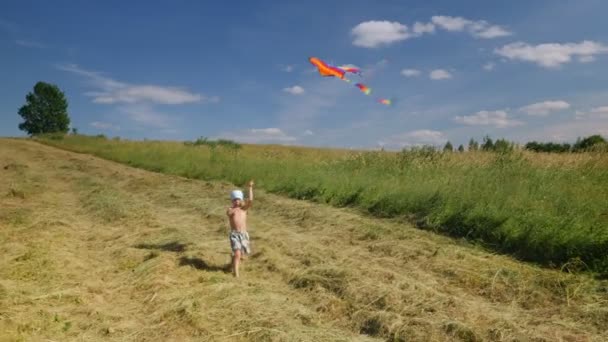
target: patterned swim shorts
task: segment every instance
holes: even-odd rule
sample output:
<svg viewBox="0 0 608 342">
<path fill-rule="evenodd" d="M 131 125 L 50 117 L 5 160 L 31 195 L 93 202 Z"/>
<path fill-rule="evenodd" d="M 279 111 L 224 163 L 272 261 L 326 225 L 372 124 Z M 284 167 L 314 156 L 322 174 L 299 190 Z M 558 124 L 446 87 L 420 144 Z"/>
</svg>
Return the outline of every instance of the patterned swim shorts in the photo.
<svg viewBox="0 0 608 342">
<path fill-rule="evenodd" d="M 246 254 L 250 254 L 251 252 L 249 237 L 248 233 L 246 232 L 231 231 L 230 235 L 230 239 L 231 247 L 233 254 L 238 250 L 240 250 Z"/>
</svg>

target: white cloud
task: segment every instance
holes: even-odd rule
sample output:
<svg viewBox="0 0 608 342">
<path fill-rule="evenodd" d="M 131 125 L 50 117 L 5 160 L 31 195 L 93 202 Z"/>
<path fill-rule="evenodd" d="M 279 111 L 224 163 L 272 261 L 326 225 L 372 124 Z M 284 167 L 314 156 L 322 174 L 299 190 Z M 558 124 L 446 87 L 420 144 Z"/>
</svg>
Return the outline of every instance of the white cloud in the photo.
<svg viewBox="0 0 608 342">
<path fill-rule="evenodd" d="M 495 111 L 488 111 L 484 110 L 468 116 L 455 116 L 454 121 L 465 125 L 480 126 L 491 126 L 499 128 L 513 127 L 523 125 L 523 122 L 515 120 L 509 118 L 507 113 L 501 110 Z"/>
<path fill-rule="evenodd" d="M 296 86 L 288 87 L 287 87 L 282 90 L 293 95 L 300 95 L 304 93 L 305 91 L 301 86 L 295 85 Z"/>
<path fill-rule="evenodd" d="M 435 80 L 449 79 L 452 78 L 452 75 L 447 71 L 443 69 L 438 69 L 431 71 L 429 75 L 430 79 Z"/>
<path fill-rule="evenodd" d="M 215 103 L 220 101 L 218 96 L 206 97 L 178 87 L 170 87 L 154 85 L 136 85 L 123 82 L 104 76 L 97 72 L 86 70 L 74 64 L 56 66 L 58 69 L 74 73 L 86 77 L 94 88 L 98 88 L 97 91 L 87 92 L 84 94 L 93 98 L 93 103 L 104 104 L 109 104 L 124 103 L 128 104 L 143 103 L 170 104 L 170 105 L 202 102 Z"/>
<path fill-rule="evenodd" d="M 570 108 L 570 103 L 560 100 L 555 100 L 553 101 L 547 101 L 536 103 L 522 107 L 520 111 L 526 112 L 528 115 L 539 116 L 547 116 L 550 112 L 562 110 Z"/>
<path fill-rule="evenodd" d="M 97 93 L 93 100 L 94 103 L 108 104 L 121 103 L 130 103 L 146 102 L 162 104 L 182 104 L 202 101 L 202 97 L 198 94 L 194 94 L 182 89 L 171 87 L 165 87 L 150 85 L 135 86 L 128 86 L 108 92 Z"/>
<path fill-rule="evenodd" d="M 375 48 L 388 45 L 411 38 L 419 37 L 425 34 L 430 34 L 435 32 L 437 27 L 449 31 L 466 31 L 476 38 L 489 39 L 512 35 L 512 33 L 498 25 L 493 25 L 484 20 L 474 21 L 460 17 L 442 16 L 433 16 L 430 22 L 426 23 L 420 22 L 415 22 L 410 30 L 407 25 L 396 22 L 373 20 L 360 23 L 351 30 L 351 33 L 354 37 L 353 45 L 368 48 Z"/>
<path fill-rule="evenodd" d="M 585 119 L 608 119 L 608 106 L 602 106 L 600 107 L 595 107 L 588 111 L 577 111 L 575 115 L 576 120 Z"/>
<path fill-rule="evenodd" d="M 480 29 L 472 31 L 472 35 L 478 38 L 489 39 L 508 36 L 512 35 L 512 33 L 501 27 L 496 25 L 491 25 L 493 26 L 489 26 L 481 27 Z"/>
<path fill-rule="evenodd" d="M 602 106 L 600 107 L 592 108 L 591 113 L 598 114 L 608 114 L 608 106 Z"/>
<path fill-rule="evenodd" d="M 461 17 L 441 16 L 433 16 L 431 19 L 432 23 L 446 30 L 451 31 L 460 31 L 464 30 L 466 26 L 471 24 L 471 21 Z"/>
<path fill-rule="evenodd" d="M 90 125 L 91 126 L 95 128 L 103 130 L 108 129 L 116 130 L 120 130 L 120 127 L 112 124 L 110 123 L 102 122 L 94 121 L 96 122 L 91 122 Z"/>
<path fill-rule="evenodd" d="M 379 145 L 389 148 L 402 148 L 410 146 L 432 145 L 435 146 L 443 144 L 448 140 L 442 132 L 438 131 L 424 129 L 422 130 L 418 130 L 406 132 L 388 137 L 388 138 L 378 142 Z"/>
<path fill-rule="evenodd" d="M 292 72 L 294 70 L 294 66 L 292 65 L 287 65 L 282 67 L 282 70 L 286 72 Z"/>
<path fill-rule="evenodd" d="M 250 143 L 254 144 L 261 143 L 289 143 L 294 142 L 296 138 L 288 135 L 280 129 L 272 127 L 274 128 L 249 129 L 241 131 L 235 132 L 230 132 L 222 133 L 219 137 L 233 140 L 238 141 L 244 143 Z"/>
<path fill-rule="evenodd" d="M 473 21 L 462 17 L 440 16 L 433 16 L 431 19 L 432 23 L 445 30 L 454 32 L 467 31 L 473 36 L 477 38 L 490 39 L 512 35 L 512 33 L 505 29 L 497 25 L 493 25 L 484 20 Z"/>
<path fill-rule="evenodd" d="M 367 21 L 359 24 L 352 29 L 351 34 L 355 37 L 353 44 L 356 46 L 368 48 L 374 48 L 385 45 L 389 45 L 399 41 L 403 41 L 413 36 L 408 30 L 407 26 L 397 22 L 381 21 Z"/>
<path fill-rule="evenodd" d="M 578 43 L 568 43 L 564 44 L 554 43 L 546 43 L 533 46 L 523 42 L 517 42 L 506 45 L 494 51 L 497 54 L 512 60 L 518 60 L 535 63 L 546 68 L 557 68 L 563 64 L 571 62 L 573 57 L 578 57 L 580 62 L 589 62 L 593 61 L 596 55 L 608 53 L 608 46 L 592 41 L 585 41 Z"/>
<path fill-rule="evenodd" d="M 413 77 L 418 76 L 422 73 L 419 70 L 415 69 L 403 69 L 401 72 L 402 75 L 408 77 Z"/>
<path fill-rule="evenodd" d="M 417 35 L 421 35 L 425 33 L 434 33 L 435 31 L 435 25 L 432 23 L 424 23 L 416 22 L 413 27 L 413 32 Z"/>
<path fill-rule="evenodd" d="M 305 130 L 303 134 L 303 135 L 308 136 L 315 135 L 313 134 L 315 133 L 310 130 Z"/>
<path fill-rule="evenodd" d="M 483 69 L 487 71 L 491 71 L 495 68 L 495 64 L 491 62 L 487 63 L 483 66 Z"/>
</svg>

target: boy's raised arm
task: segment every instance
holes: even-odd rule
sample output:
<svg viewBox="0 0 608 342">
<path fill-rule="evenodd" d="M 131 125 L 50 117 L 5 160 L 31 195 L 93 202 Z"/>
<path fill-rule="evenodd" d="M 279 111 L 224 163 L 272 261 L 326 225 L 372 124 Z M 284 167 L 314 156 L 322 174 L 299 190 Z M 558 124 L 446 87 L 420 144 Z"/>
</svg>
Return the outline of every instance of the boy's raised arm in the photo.
<svg viewBox="0 0 608 342">
<path fill-rule="evenodd" d="M 248 196 L 244 209 L 248 209 L 252 206 L 253 200 L 253 187 L 254 183 L 252 179 L 248 184 Z"/>
</svg>

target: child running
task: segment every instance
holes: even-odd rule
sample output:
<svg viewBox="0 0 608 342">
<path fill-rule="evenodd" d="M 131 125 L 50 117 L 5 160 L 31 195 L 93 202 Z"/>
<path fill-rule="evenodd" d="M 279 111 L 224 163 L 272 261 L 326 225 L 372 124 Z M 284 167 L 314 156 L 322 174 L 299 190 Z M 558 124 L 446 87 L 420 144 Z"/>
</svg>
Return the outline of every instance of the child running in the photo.
<svg viewBox="0 0 608 342">
<path fill-rule="evenodd" d="M 248 197 L 245 201 L 242 190 L 235 190 L 231 192 L 231 199 L 232 203 L 231 207 L 227 208 L 227 215 L 229 219 L 231 230 L 230 235 L 230 239 L 232 254 L 232 267 L 233 275 L 238 278 L 239 276 L 239 265 L 242 257 L 242 253 L 250 254 L 251 252 L 249 236 L 247 232 L 247 226 L 246 222 L 247 216 L 247 210 L 252 207 L 253 199 L 253 187 L 254 183 L 253 180 L 248 183 Z"/>
</svg>

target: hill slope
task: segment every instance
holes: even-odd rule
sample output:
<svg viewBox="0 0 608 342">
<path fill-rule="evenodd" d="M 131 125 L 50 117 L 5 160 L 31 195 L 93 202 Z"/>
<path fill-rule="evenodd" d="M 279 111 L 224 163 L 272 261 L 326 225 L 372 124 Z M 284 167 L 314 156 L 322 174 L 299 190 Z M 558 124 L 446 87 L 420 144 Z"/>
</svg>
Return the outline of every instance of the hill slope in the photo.
<svg viewBox="0 0 608 342">
<path fill-rule="evenodd" d="M 172 340 L 377 341 L 478 340 L 505 341 L 608 341 L 608 285 L 586 276 L 543 270 L 396 222 L 369 218 L 347 210 L 287 199 L 258 191 L 249 220 L 254 254 L 246 260 L 239 280 L 226 271 L 230 256 L 225 208 L 231 184 L 203 182 L 147 172 L 89 156 L 59 150 L 28 141 L 2 139 L 0 149 L 0 340 Z"/>
</svg>

